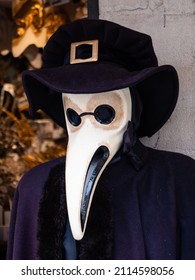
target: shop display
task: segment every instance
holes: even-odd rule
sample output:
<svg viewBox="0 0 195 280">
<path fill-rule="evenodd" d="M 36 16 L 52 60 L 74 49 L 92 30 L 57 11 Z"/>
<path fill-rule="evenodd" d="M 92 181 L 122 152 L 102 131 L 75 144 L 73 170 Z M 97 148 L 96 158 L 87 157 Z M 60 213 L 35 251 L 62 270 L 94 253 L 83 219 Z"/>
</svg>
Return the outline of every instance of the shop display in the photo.
<svg viewBox="0 0 195 280">
<path fill-rule="evenodd" d="M 193 159 L 181 154 L 151 149 L 144 146 L 139 139 L 145 136 L 151 136 L 159 130 L 170 117 L 176 105 L 179 87 L 178 76 L 174 67 L 170 65 L 158 66 L 157 58 L 155 54 L 150 36 L 108 21 L 83 19 L 62 26 L 51 36 L 43 52 L 43 67 L 35 70 L 26 70 L 23 74 L 23 84 L 30 107 L 30 114 L 36 116 L 36 112 L 40 109 L 69 133 L 66 157 L 60 157 L 37 166 L 29 171 L 22 177 L 15 193 L 9 234 L 8 259 L 158 259 L 156 260 L 195 259 L 195 176 L 195 163 Z"/>
</svg>

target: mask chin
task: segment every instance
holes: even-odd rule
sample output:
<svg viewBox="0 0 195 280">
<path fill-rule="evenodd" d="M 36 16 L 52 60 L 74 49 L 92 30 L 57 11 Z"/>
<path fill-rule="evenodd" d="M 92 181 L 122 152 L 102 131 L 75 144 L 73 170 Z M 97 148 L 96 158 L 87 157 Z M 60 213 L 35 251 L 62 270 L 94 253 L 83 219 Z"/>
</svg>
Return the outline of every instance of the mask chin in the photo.
<svg viewBox="0 0 195 280">
<path fill-rule="evenodd" d="M 63 93 L 63 99 L 64 109 L 69 139 L 67 150 L 65 175 L 66 181 L 66 191 L 68 214 L 72 233 L 75 239 L 79 240 L 83 237 L 87 224 L 88 217 L 93 197 L 94 192 L 100 177 L 110 161 L 119 149 L 123 140 L 123 135 L 127 128 L 128 121 L 131 120 L 131 99 L 129 89 L 124 89 L 111 92 L 96 94 L 67 94 Z M 102 104 L 106 104 L 113 107 L 115 111 L 115 117 L 112 122 L 107 125 L 103 125 L 97 121 L 92 113 L 96 108 Z M 77 126 L 72 125 L 68 119 L 66 112 L 68 108 L 73 109 L 79 116 L 83 116 L 79 125 Z"/>
</svg>

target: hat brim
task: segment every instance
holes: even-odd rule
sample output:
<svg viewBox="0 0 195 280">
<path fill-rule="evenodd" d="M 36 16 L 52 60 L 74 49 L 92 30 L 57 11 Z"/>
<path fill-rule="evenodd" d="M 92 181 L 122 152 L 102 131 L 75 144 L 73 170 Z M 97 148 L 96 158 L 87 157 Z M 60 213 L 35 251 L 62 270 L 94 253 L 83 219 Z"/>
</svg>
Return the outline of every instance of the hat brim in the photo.
<svg viewBox="0 0 195 280">
<path fill-rule="evenodd" d="M 172 66 L 168 65 L 143 69 L 142 71 L 130 72 L 121 66 L 109 63 L 84 63 L 80 64 L 66 65 L 54 68 L 48 68 L 23 72 L 23 84 L 30 106 L 30 114 L 32 115 L 40 108 L 53 119 L 56 123 L 65 128 L 66 127 L 62 102 L 61 92 L 78 94 L 87 93 L 98 93 L 105 92 L 128 87 L 136 87 L 139 92 L 143 106 L 143 110 L 140 125 L 137 132 L 139 137 L 147 136 L 151 136 L 161 128 L 170 116 L 175 107 L 178 96 L 178 78 L 176 70 Z"/>
</svg>

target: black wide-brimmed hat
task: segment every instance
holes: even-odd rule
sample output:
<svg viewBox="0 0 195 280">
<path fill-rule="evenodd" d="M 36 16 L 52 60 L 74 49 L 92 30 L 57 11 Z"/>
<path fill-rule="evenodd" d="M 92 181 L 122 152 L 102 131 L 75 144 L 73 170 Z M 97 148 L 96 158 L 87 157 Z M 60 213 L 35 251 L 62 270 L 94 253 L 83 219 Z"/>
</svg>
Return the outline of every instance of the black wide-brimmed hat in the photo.
<svg viewBox="0 0 195 280">
<path fill-rule="evenodd" d="M 161 128 L 168 119 L 175 107 L 178 96 L 178 78 L 176 70 L 170 65 L 158 66 L 157 59 L 152 44 L 151 37 L 147 35 L 127 28 L 112 22 L 101 20 L 96 20 L 82 19 L 62 26 L 52 35 L 45 47 L 43 53 L 43 67 L 38 70 L 25 71 L 23 74 L 23 84 L 30 106 L 30 113 L 33 115 L 38 109 L 42 109 L 46 113 L 57 123 L 62 127 L 66 127 L 61 92 L 78 94 L 87 93 L 100 93 L 128 87 L 134 89 L 138 92 L 143 108 L 140 123 L 137 131 L 138 137 L 151 136 Z"/>
</svg>

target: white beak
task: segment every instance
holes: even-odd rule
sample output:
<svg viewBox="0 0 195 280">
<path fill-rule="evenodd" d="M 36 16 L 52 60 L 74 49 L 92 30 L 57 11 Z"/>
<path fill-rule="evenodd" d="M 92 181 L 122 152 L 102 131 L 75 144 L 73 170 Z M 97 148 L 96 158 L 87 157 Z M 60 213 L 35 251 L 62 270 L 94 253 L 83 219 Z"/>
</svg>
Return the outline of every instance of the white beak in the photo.
<svg viewBox="0 0 195 280">
<path fill-rule="evenodd" d="M 97 133 L 97 129 L 94 129 L 87 121 L 75 136 L 73 133 L 69 139 L 69 144 L 67 149 L 66 168 L 65 176 L 66 180 L 66 192 L 68 212 L 70 224 L 74 238 L 78 240 L 82 239 L 85 231 L 87 220 L 92 199 L 98 180 L 109 161 L 110 153 L 109 148 L 105 145 L 99 142 L 100 135 Z M 90 139 L 86 139 L 86 135 L 90 135 Z"/>
</svg>

